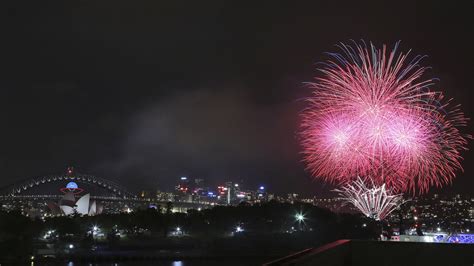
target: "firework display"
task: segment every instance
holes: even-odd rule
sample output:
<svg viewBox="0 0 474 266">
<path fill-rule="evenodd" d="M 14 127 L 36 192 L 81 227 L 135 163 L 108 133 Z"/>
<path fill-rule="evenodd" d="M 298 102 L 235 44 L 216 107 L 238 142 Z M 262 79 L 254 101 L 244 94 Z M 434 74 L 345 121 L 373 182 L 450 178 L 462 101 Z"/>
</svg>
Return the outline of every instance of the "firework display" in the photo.
<svg viewBox="0 0 474 266">
<path fill-rule="evenodd" d="M 429 88 L 434 84 L 434 79 L 425 78 L 426 67 L 420 66 L 422 56 L 409 57 L 409 53 L 397 53 L 398 44 L 389 52 L 385 45 L 380 49 L 364 43 L 351 45 L 340 44 L 341 53 L 330 53 L 331 58 L 318 69 L 321 73 L 310 86 L 314 92 L 308 100 L 309 106 L 302 114 L 302 126 L 301 135 L 304 158 L 309 170 L 315 177 L 334 184 L 344 185 L 353 183 L 360 176 L 365 181 L 369 180 L 378 188 L 387 188 L 396 193 L 407 191 L 425 193 L 432 186 L 442 186 L 451 182 L 455 176 L 455 172 L 461 169 L 461 151 L 466 149 L 468 136 L 462 134 L 458 128 L 466 125 L 466 119 L 458 106 L 452 105 L 450 100 L 446 100 L 441 92 L 433 91 Z"/>
<path fill-rule="evenodd" d="M 360 178 L 359 178 L 349 184 L 342 186 L 342 188 L 335 191 L 340 193 L 342 199 L 352 204 L 365 215 L 376 220 L 382 220 L 394 210 L 400 206 L 403 202 L 403 194 L 393 194 L 390 189 L 386 189 L 385 184 L 377 186 L 373 183 L 368 185 Z"/>
</svg>

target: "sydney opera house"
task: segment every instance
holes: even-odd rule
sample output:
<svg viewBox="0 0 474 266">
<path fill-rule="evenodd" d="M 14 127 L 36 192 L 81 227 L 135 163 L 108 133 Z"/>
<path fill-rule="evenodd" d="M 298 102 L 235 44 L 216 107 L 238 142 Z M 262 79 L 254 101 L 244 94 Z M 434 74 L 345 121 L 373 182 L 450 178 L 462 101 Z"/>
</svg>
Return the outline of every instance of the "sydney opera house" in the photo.
<svg viewBox="0 0 474 266">
<path fill-rule="evenodd" d="M 69 182 L 65 188 L 60 189 L 65 195 L 57 202 L 48 202 L 48 206 L 53 214 L 61 215 L 59 214 L 70 215 L 78 214 L 81 215 L 87 215 L 91 216 L 102 213 L 103 207 L 95 201 L 91 201 L 90 194 L 86 194 L 82 196 L 78 196 L 84 191 L 74 182 Z M 76 200 L 77 196 L 79 198 Z"/>
</svg>

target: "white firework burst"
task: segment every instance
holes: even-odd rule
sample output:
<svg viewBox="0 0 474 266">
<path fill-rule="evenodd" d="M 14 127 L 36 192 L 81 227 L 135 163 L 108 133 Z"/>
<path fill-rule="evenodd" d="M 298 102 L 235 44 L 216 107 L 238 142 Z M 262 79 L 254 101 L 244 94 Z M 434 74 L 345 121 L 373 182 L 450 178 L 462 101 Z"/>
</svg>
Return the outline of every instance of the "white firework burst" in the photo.
<svg viewBox="0 0 474 266">
<path fill-rule="evenodd" d="M 385 184 L 378 186 L 376 186 L 373 181 L 369 187 L 364 180 L 358 177 L 357 180 L 342 186 L 341 189 L 333 190 L 340 193 L 341 199 L 351 204 L 358 209 L 365 215 L 376 220 L 383 220 L 393 211 L 400 206 L 404 202 L 402 194 L 393 194 L 392 189 L 386 189 Z"/>
</svg>

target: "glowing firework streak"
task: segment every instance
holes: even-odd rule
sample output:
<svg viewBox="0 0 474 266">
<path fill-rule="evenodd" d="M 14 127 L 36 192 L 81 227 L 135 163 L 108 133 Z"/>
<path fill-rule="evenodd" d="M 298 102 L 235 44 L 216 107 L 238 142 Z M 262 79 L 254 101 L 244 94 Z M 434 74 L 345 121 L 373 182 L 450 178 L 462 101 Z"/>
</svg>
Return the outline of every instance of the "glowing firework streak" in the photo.
<svg viewBox="0 0 474 266">
<path fill-rule="evenodd" d="M 339 193 L 342 199 L 353 205 L 368 217 L 377 220 L 384 220 L 391 212 L 397 208 L 404 202 L 402 194 L 395 194 L 390 190 L 385 188 L 385 184 L 377 187 L 372 181 L 371 187 L 367 186 L 365 182 L 360 178 L 346 185 L 345 185 L 340 189 L 334 190 Z"/>
<path fill-rule="evenodd" d="M 386 52 L 386 46 L 377 50 L 372 44 L 368 47 L 364 44 L 351 46 L 340 44 L 342 54 L 330 53 L 333 59 L 326 61 L 320 69 L 321 74 L 314 83 L 309 84 L 313 90 L 313 95 L 308 99 L 309 107 L 302 113 L 302 128 L 301 135 L 304 157 L 308 168 L 314 176 L 334 184 L 345 184 L 355 180 L 357 176 L 370 177 L 376 186 L 384 185 L 396 192 L 412 191 L 424 193 L 432 186 L 442 186 L 452 182 L 456 171 L 461 169 L 461 151 L 466 149 L 468 136 L 461 133 L 458 128 L 466 125 L 467 120 L 457 106 L 449 107 L 449 101 L 445 101 L 441 92 L 435 92 L 428 89 L 435 81 L 424 77 L 425 68 L 420 66 L 421 55 L 409 60 L 407 54 L 397 52 L 398 43 L 391 52 Z"/>
</svg>

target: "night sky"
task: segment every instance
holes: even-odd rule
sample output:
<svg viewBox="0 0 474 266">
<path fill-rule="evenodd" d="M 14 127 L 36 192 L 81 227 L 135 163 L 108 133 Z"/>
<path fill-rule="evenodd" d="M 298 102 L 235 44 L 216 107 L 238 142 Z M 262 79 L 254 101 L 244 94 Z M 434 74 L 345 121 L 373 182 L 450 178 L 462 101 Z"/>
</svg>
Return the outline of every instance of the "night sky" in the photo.
<svg viewBox="0 0 474 266">
<path fill-rule="evenodd" d="M 303 84 L 316 74 L 315 63 L 326 59 L 324 52 L 336 50 L 335 43 L 352 39 L 371 41 L 377 45 L 393 43 L 401 39 L 401 50 L 413 49 L 413 53 L 430 55 L 423 63 L 434 68 L 427 74 L 441 79 L 434 88 L 442 90 L 460 104 L 468 117 L 473 117 L 474 57 L 472 39 L 474 35 L 474 1 L 385 2 L 335 1 L 214 1 L 95 1 L 30 1 L 5 1 L 1 2 L 0 78 L 1 140 L 0 151 L 0 186 L 30 177 L 63 173 L 67 166 L 74 165 L 80 172 L 104 177 L 118 182 L 134 190 L 144 188 L 170 190 L 180 176 L 204 178 L 211 184 L 228 180 L 242 180 L 249 188 L 263 184 L 276 193 L 295 192 L 311 195 L 325 195 L 332 187 L 313 181 L 304 170 L 296 137 L 298 114 L 303 106 L 302 99 L 311 92 Z M 466 152 L 463 164 L 466 170 L 442 193 L 474 193 L 474 154 Z M 465 132 L 473 133 L 473 122 Z"/>
</svg>

